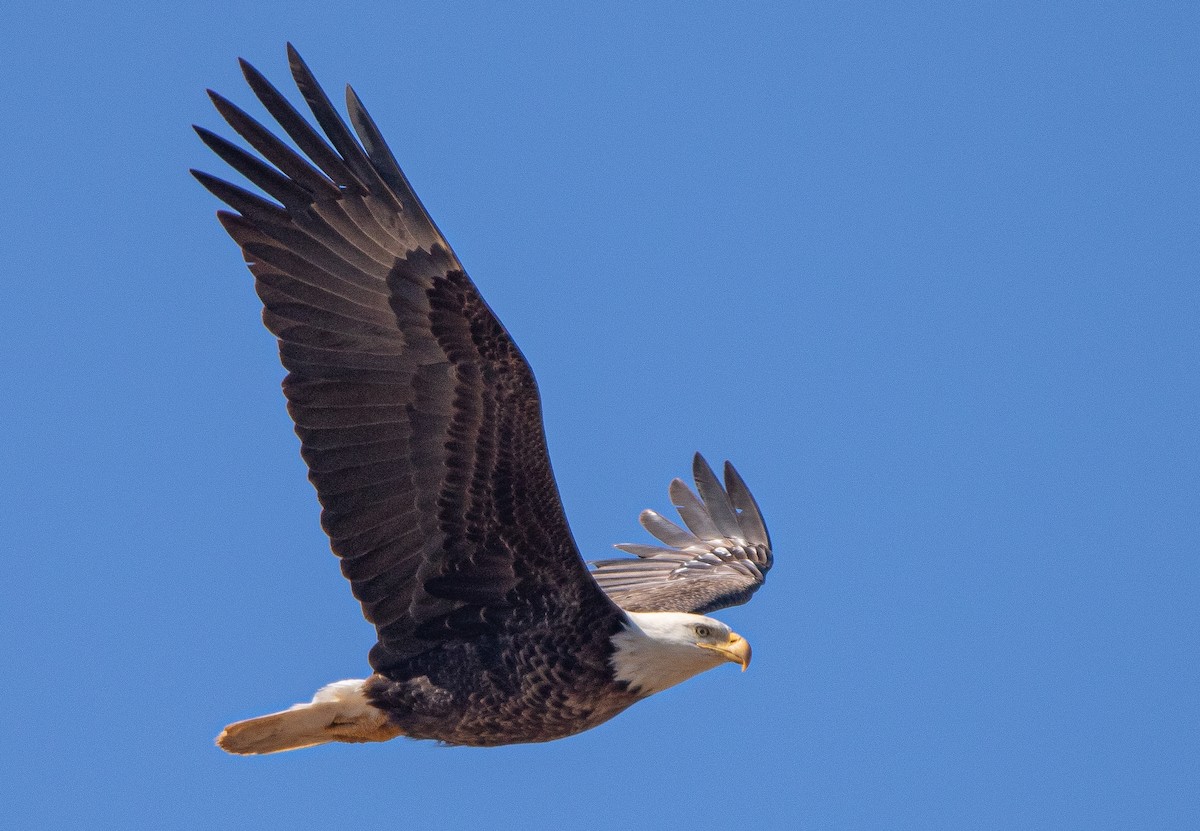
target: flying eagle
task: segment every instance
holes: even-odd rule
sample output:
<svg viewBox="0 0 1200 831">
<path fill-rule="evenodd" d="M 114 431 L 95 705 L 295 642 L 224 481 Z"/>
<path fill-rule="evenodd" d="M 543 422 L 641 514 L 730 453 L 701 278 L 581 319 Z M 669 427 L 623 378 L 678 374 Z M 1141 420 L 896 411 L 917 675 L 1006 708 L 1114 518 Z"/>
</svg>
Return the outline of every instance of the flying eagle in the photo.
<svg viewBox="0 0 1200 831">
<path fill-rule="evenodd" d="M 240 63 L 251 89 L 303 156 L 224 97 L 209 91 L 219 113 L 259 156 L 197 126 L 200 137 L 215 153 L 275 201 L 199 171 L 192 174 L 235 212 L 219 211 L 219 221 L 242 249 L 287 373 L 283 387 L 333 550 L 379 640 L 369 653 L 371 677 L 328 684 L 307 704 L 227 726 L 216 742 L 232 754 L 263 754 L 331 742 L 383 741 L 399 736 L 478 746 L 547 741 L 589 730 L 643 698 L 727 661 L 747 667 L 751 654 L 747 641 L 705 613 L 748 600 L 772 565 L 769 537 L 757 505 L 738 473 L 726 462 L 723 484 L 697 453 L 693 471 L 698 495 L 677 478 L 669 490 L 686 528 L 646 510 L 640 522 L 662 545 L 617 545 L 635 557 L 585 564 L 572 539 L 548 459 L 537 388 L 528 363 L 485 302 L 420 202 L 357 96 L 346 88 L 352 134 L 296 51 L 288 45 L 291 72 L 324 137 L 252 65 Z"/>
</svg>

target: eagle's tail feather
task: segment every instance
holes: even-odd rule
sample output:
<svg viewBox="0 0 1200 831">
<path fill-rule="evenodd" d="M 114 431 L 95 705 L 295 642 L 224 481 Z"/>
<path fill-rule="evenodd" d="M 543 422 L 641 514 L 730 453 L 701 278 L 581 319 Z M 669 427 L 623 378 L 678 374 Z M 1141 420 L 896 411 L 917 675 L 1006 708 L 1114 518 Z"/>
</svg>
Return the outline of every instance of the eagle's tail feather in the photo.
<svg viewBox="0 0 1200 831">
<path fill-rule="evenodd" d="M 215 741 L 219 747 L 232 754 L 267 754 L 333 742 L 358 742 L 385 741 L 400 735 L 400 731 L 390 723 L 385 713 L 369 703 L 363 691 L 364 680 L 346 680 L 327 685 L 318 692 L 311 703 L 298 704 L 287 710 L 234 723 L 226 727 Z"/>
</svg>

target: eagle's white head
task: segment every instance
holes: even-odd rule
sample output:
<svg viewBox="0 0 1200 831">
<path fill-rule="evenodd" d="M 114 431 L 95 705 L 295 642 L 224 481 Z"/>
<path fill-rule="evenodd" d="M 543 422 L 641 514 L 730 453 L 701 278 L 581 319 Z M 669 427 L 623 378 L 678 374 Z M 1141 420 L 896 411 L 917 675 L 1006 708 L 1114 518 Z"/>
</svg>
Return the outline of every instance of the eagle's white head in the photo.
<svg viewBox="0 0 1200 831">
<path fill-rule="evenodd" d="M 628 682 L 631 691 L 646 696 L 663 690 L 725 662 L 738 663 L 744 671 L 752 658 L 749 643 L 723 623 L 712 618 L 696 614 L 673 612 L 626 612 L 631 624 L 612 637 L 614 652 L 610 660 L 616 679 Z"/>
</svg>

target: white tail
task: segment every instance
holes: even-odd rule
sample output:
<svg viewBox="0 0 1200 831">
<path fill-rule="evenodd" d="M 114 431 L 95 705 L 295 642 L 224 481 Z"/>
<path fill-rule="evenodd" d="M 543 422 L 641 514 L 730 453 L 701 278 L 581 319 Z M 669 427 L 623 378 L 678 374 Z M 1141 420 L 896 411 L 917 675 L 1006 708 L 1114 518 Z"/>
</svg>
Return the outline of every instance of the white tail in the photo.
<svg viewBox="0 0 1200 831">
<path fill-rule="evenodd" d="M 369 703 L 363 692 L 364 680 L 344 680 L 327 685 L 318 691 L 311 703 L 298 704 L 287 710 L 231 724 L 217 737 L 216 742 L 225 751 L 236 754 L 267 754 L 332 742 L 358 742 L 385 741 L 400 735 L 400 731 L 390 724 L 385 713 Z"/>
</svg>

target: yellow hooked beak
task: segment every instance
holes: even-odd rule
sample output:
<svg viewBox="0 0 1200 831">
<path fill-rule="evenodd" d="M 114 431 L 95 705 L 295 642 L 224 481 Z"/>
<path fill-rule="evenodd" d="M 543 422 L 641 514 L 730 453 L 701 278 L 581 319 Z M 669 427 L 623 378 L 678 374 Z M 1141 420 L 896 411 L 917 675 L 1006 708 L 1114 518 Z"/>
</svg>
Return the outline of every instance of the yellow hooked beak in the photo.
<svg viewBox="0 0 1200 831">
<path fill-rule="evenodd" d="M 750 665 L 752 652 L 749 643 L 739 635 L 731 632 L 727 642 L 723 644 L 698 643 L 697 646 L 715 651 L 728 661 L 740 664 L 743 672 Z"/>
</svg>

